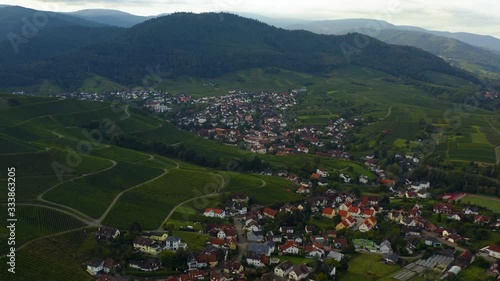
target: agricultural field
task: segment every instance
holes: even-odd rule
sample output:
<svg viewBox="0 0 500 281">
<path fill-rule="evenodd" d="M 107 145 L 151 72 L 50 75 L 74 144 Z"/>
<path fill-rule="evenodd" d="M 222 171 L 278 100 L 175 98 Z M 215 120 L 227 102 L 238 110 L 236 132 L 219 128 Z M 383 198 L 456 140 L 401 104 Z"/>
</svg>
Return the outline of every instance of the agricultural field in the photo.
<svg viewBox="0 0 500 281">
<path fill-rule="evenodd" d="M 153 167 L 166 168 L 177 168 L 178 166 L 184 168 L 191 167 L 194 169 L 202 169 L 201 167 L 195 166 L 191 164 L 186 164 L 187 166 L 182 162 L 168 158 L 162 156 L 154 155 L 154 157 L 155 158 L 142 161 L 141 164 Z"/>
<path fill-rule="evenodd" d="M 18 177 L 49 176 L 55 175 L 55 169 L 51 166 L 55 163 L 58 163 L 62 165 L 68 165 L 67 158 L 68 152 L 62 151 L 53 150 L 49 151 L 26 153 L 14 155 L 0 155 L 0 163 L 5 163 L 10 166 L 17 167 L 18 171 Z M 113 163 L 109 160 L 81 155 L 81 161 L 78 166 L 71 169 L 71 172 L 69 171 L 63 175 L 74 175 L 91 173 L 97 171 L 110 167 Z M 0 174 L 0 179 L 6 178 L 6 174 Z"/>
<path fill-rule="evenodd" d="M 18 107 L 14 107 L 2 110 L 0 110 L 0 127 L 12 127 L 31 120 L 31 119 L 40 118 L 44 116 L 54 115 L 69 114 L 88 111 L 96 111 L 96 105 L 94 102 L 67 100 L 55 100 L 55 99 L 48 102 L 27 104 L 29 105 Z"/>
<path fill-rule="evenodd" d="M 160 175 L 164 171 L 154 168 L 120 162 L 116 166 L 103 172 L 66 182 L 49 191 L 44 197 L 44 199 L 71 207 L 80 211 L 94 218 L 98 218 L 108 207 L 115 197 L 121 192 L 127 189 L 152 179 Z"/>
<path fill-rule="evenodd" d="M 149 159 L 150 158 L 147 154 L 132 150 L 118 147 L 114 146 L 110 146 L 105 148 L 92 151 L 92 156 L 100 157 L 110 159 L 117 161 L 131 163 L 141 162 Z"/>
<path fill-rule="evenodd" d="M 16 226 L 16 239 L 17 247 L 19 247 L 30 240 L 68 230 L 80 228 L 85 226 L 85 224 L 74 218 L 63 213 L 50 209 L 42 207 L 17 205 L 16 216 L 18 220 Z M 0 229 L 0 237 L 2 237 L 0 245 L 0 253 L 6 253 L 9 246 L 7 244 L 5 238 L 7 237 L 8 229 L 4 227 Z M 5 222 L 7 218 L 7 212 L 2 212 L 1 217 Z"/>
<path fill-rule="evenodd" d="M 196 136 L 187 132 L 178 129 L 172 125 L 167 124 L 161 127 L 153 129 L 154 130 L 145 131 L 135 134 L 136 135 L 142 137 L 163 141 L 167 143 L 172 144 L 182 143 L 188 140 L 196 137 Z"/>
<path fill-rule="evenodd" d="M 183 77 L 175 80 L 165 79 L 162 82 L 157 88 L 166 90 L 174 94 L 183 93 L 196 97 L 213 96 L 218 96 L 227 94 L 231 90 L 238 90 L 258 92 L 263 91 L 269 91 L 280 92 L 298 88 L 316 79 L 313 75 L 278 69 L 271 69 L 256 68 L 228 74 L 212 79 L 207 79 L 188 77 Z"/>
<path fill-rule="evenodd" d="M 468 195 L 466 196 L 459 201 L 464 204 L 473 204 L 484 207 L 496 213 L 500 213 L 500 199 L 492 197 L 476 195 Z"/>
<path fill-rule="evenodd" d="M 157 229 L 173 208 L 183 201 L 197 197 L 208 195 L 218 191 L 218 184 L 222 184 L 219 177 L 212 177 L 213 173 L 207 172 L 178 169 L 171 169 L 166 175 L 156 180 L 124 194 L 113 208 L 109 214 L 104 220 L 104 224 L 121 228 L 127 228 L 131 222 L 139 222 L 143 229 Z"/>
<path fill-rule="evenodd" d="M 247 192 L 251 196 L 253 197 L 256 203 L 263 205 L 270 204 L 278 202 L 288 202 L 300 199 L 302 196 L 294 192 L 297 185 L 287 180 L 275 177 L 259 175 L 258 177 L 262 179 L 266 182 L 265 186 L 261 188 L 257 188 Z"/>
<path fill-rule="evenodd" d="M 56 185 L 60 183 L 58 177 L 54 174 L 50 175 L 30 177 L 16 177 L 16 183 L 18 187 L 22 187 L 16 190 L 16 202 L 31 202 L 36 200 L 38 195 L 42 194 L 43 192 Z M 0 203 L 7 203 L 7 193 L 3 191 L 0 195 Z M 0 182 L 3 186 L 7 186 L 7 180 L 3 178 Z M 73 177 L 62 177 L 63 181 L 71 179 Z"/>
<path fill-rule="evenodd" d="M 349 266 L 348 273 L 342 276 L 339 280 L 344 281 L 372 280 L 391 280 L 390 276 L 401 268 L 401 266 L 395 265 L 388 265 L 384 264 L 379 261 L 381 257 L 380 255 L 370 254 L 355 254 L 349 262 Z"/>
<path fill-rule="evenodd" d="M 44 280 L 59 281 L 65 281 L 69 280 L 80 281 L 88 281 L 95 280 L 85 270 L 81 265 L 90 258 L 81 251 L 80 246 L 87 237 L 85 230 L 76 230 L 76 231 L 54 237 L 46 238 L 35 241 L 25 248 L 16 253 L 16 280 L 39 280 L 42 275 Z M 12 274 L 7 271 L 6 257 L 0 257 L 0 280 L 11 280 Z"/>
<path fill-rule="evenodd" d="M 40 148 L 12 138 L 2 134 L 0 134 L 0 154 L 24 153 L 28 152 L 32 152 L 41 150 Z"/>
</svg>

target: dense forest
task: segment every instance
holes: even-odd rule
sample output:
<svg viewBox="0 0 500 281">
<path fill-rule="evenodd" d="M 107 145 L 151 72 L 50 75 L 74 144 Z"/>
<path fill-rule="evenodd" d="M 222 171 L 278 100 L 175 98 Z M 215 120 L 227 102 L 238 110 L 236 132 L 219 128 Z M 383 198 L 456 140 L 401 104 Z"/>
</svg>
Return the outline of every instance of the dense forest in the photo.
<svg viewBox="0 0 500 281">
<path fill-rule="evenodd" d="M 128 29 L 95 27 L 64 28 L 58 27 L 57 31 L 45 30 L 32 39 L 32 47 L 22 46 L 25 52 L 12 58 L 12 52 L 2 52 L 0 59 L 3 74 L 0 78 L 0 85 L 7 86 L 36 85 L 43 80 L 48 80 L 66 89 L 77 89 L 89 74 L 97 74 L 122 84 L 130 86 L 141 85 L 148 66 L 160 66 L 161 72 L 172 78 L 185 75 L 212 77 L 235 71 L 256 67 L 276 67 L 310 73 L 322 73 L 349 64 L 357 65 L 383 71 L 398 76 L 416 80 L 425 80 L 424 71 L 440 72 L 460 77 L 479 84 L 478 80 L 473 76 L 448 64 L 443 60 L 427 52 L 411 47 L 390 45 L 368 36 L 355 33 L 340 36 L 320 35 L 305 31 L 289 31 L 270 26 L 261 22 L 225 13 L 207 13 L 201 14 L 178 13 L 149 20 Z M 67 38 L 63 43 L 61 38 Z"/>
</svg>

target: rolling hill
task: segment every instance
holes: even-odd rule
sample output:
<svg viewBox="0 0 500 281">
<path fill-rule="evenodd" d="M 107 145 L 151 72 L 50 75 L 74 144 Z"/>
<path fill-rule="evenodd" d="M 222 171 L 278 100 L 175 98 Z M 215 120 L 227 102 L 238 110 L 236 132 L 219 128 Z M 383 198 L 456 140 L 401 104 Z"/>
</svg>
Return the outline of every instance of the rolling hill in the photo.
<svg viewBox="0 0 500 281">
<path fill-rule="evenodd" d="M 467 44 L 455 39 L 443 37 L 421 32 L 396 30 L 381 30 L 375 37 L 378 39 L 390 44 L 414 46 L 444 58 L 449 61 L 467 69 L 469 67 L 463 64 L 472 64 L 477 68 L 483 69 L 489 72 L 500 74 L 500 56 L 491 51 L 486 50 Z"/>
<path fill-rule="evenodd" d="M 452 67 L 444 61 L 429 53 L 412 47 L 389 45 L 378 40 L 367 37 L 361 37 L 369 42 L 368 46 L 355 47 L 359 34 L 349 34 L 341 36 L 320 35 L 305 31 L 289 31 L 270 26 L 261 22 L 230 14 L 205 13 L 201 14 L 178 13 L 171 15 L 152 19 L 128 29 L 107 40 L 87 46 L 49 60 L 34 60 L 27 64 L 17 64 L 6 68 L 6 74 L 0 81 L 0 85 L 35 85 L 46 79 L 66 89 L 77 89 L 90 72 L 124 85 L 132 86 L 141 85 L 148 66 L 160 66 L 162 72 L 168 73 L 170 78 L 188 75 L 203 77 L 214 77 L 227 73 L 255 67 L 277 67 L 296 71 L 320 74 L 333 69 L 351 64 L 380 70 L 390 74 L 417 80 L 425 80 L 424 72 L 431 71 L 453 75 L 478 83 L 475 77 L 457 68 Z M 51 48 L 50 44 L 45 48 Z"/>
<path fill-rule="evenodd" d="M 30 27 L 25 29 L 30 33 L 40 30 L 52 27 L 77 26 L 93 27 L 102 26 L 101 24 L 77 17 L 60 13 L 42 11 L 16 6 L 6 6 L 4 7 L 0 7 L 0 36 L 1 40 L 8 40 L 8 35 L 13 33 L 19 35 L 23 35 L 23 27 L 32 25 L 34 28 Z M 38 26 L 34 25 L 36 20 Z M 31 34 L 27 37 L 31 38 Z"/>
<path fill-rule="evenodd" d="M 319 21 L 296 25 L 289 26 L 290 29 L 302 29 L 314 32 L 320 34 L 345 34 L 351 32 L 358 32 L 369 35 L 389 44 L 393 44 L 407 46 L 412 46 L 429 52 L 435 55 L 443 58 L 449 62 L 466 70 L 474 72 L 480 75 L 484 75 L 500 79 L 500 56 L 495 46 L 500 46 L 500 40 L 490 36 L 483 36 L 472 34 L 431 31 L 422 28 L 409 26 L 397 26 L 381 20 L 359 19 L 350 19 L 346 20 Z"/>
<path fill-rule="evenodd" d="M 496 51 L 500 51 L 500 39 L 488 35 L 484 35 L 462 32 L 453 32 L 429 30 L 415 26 L 395 25 L 382 20 L 370 19 L 342 19 L 340 20 L 328 20 L 316 21 L 286 26 L 285 28 L 293 30 L 301 29 L 323 34 L 344 34 L 350 32 L 366 32 L 373 31 L 388 29 L 422 32 L 454 39 L 458 40 L 473 46 Z"/>
</svg>

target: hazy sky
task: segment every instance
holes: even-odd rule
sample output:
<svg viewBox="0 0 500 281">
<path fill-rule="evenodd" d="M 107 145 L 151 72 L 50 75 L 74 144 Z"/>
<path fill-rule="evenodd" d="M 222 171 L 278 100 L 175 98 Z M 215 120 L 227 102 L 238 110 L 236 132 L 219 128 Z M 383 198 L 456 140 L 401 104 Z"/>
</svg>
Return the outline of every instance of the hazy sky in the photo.
<svg viewBox="0 0 500 281">
<path fill-rule="evenodd" d="M 254 13 L 272 17 L 282 17 L 318 20 L 325 19 L 366 18 L 374 18 L 387 21 L 399 25 L 413 25 L 435 30 L 455 31 L 462 31 L 493 35 L 500 38 L 500 0 L 477 0 L 473 1 L 459 0 L 322 0 L 179 0 L 22 0 L 0 0 L 4 4 L 19 5 L 42 10 L 65 11 L 72 11 L 91 8 L 104 8 L 117 9 L 139 15 L 152 15 L 182 11 L 200 12 L 215 11 L 232 11 Z"/>
</svg>

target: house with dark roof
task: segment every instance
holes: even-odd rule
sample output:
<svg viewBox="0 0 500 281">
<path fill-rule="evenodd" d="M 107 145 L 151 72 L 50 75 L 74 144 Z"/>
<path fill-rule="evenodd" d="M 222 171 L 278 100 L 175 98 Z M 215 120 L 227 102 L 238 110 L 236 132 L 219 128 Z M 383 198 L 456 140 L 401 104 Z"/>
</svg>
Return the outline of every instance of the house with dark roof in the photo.
<svg viewBox="0 0 500 281">
<path fill-rule="evenodd" d="M 137 269 L 142 271 L 149 272 L 158 270 L 162 267 L 161 263 L 159 259 L 149 259 L 147 260 L 133 260 L 129 261 L 129 267 Z"/>
<path fill-rule="evenodd" d="M 159 253 L 162 249 L 162 248 L 158 242 L 150 238 L 140 237 L 142 236 L 137 236 L 134 240 L 133 244 L 133 248 L 136 250 L 146 254 L 155 255 L 159 254 Z"/>
<path fill-rule="evenodd" d="M 293 269 L 293 263 L 290 261 L 285 261 L 274 268 L 274 274 L 279 277 L 286 277 Z"/>
<path fill-rule="evenodd" d="M 99 241 L 106 242 L 110 242 L 117 238 L 120 234 L 120 231 L 116 228 L 103 226 L 99 228 L 95 236 L 98 242 Z"/>
<path fill-rule="evenodd" d="M 302 264 L 301 264 L 293 267 L 292 271 L 289 274 L 289 280 L 302 280 L 306 278 L 309 274 L 309 270 L 306 265 Z"/>
<path fill-rule="evenodd" d="M 455 265 L 460 267 L 463 269 L 464 269 L 470 265 L 475 259 L 474 255 L 473 254 L 470 250 L 467 250 L 461 254 L 455 261 Z"/>
</svg>

